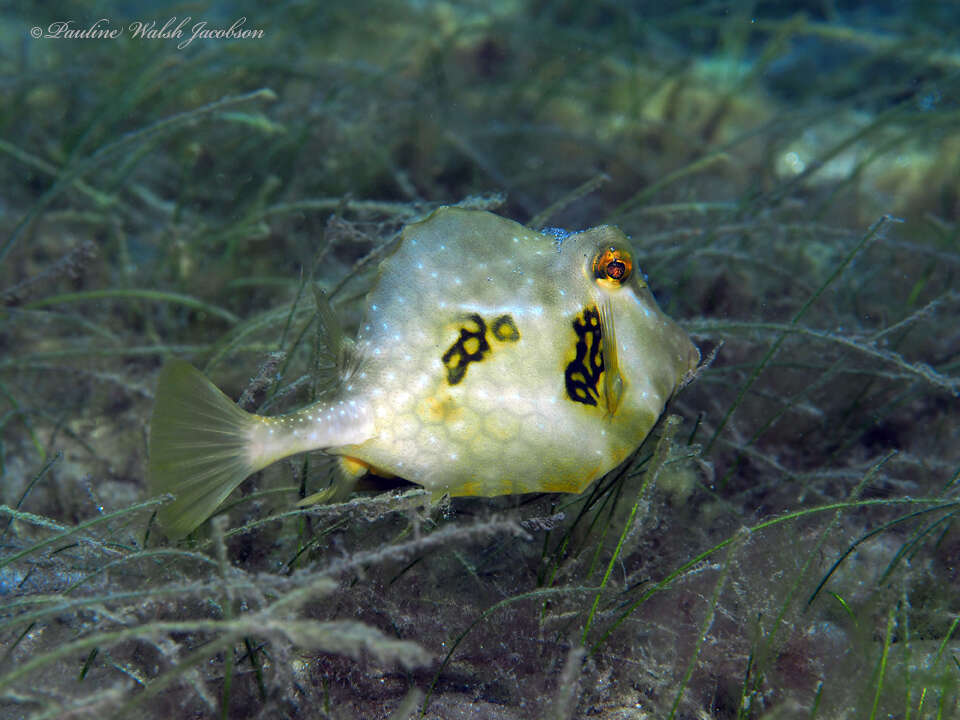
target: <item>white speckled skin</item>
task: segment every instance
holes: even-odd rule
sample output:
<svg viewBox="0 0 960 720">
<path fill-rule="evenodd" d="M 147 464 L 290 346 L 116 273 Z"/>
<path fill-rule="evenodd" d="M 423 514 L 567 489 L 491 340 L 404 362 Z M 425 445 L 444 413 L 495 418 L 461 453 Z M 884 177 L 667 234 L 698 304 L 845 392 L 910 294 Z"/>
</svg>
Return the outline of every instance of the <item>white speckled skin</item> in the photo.
<svg viewBox="0 0 960 720">
<path fill-rule="evenodd" d="M 379 282 L 369 296 L 365 322 L 358 332 L 357 350 L 363 360 L 334 399 L 281 418 L 263 419 L 251 433 L 250 463 L 260 467 L 288 454 L 320 448 L 450 495 L 487 495 L 539 491 L 580 492 L 592 481 L 620 463 L 646 436 L 679 383 L 699 360 L 699 353 L 682 330 L 659 309 L 637 270 L 621 288 L 596 281 L 591 264 L 600 248 L 629 245 L 616 228 L 600 227 L 558 240 L 487 212 L 442 207 L 424 221 L 407 227 L 397 251 L 383 262 Z M 608 303 L 611 308 L 624 390 L 614 413 L 609 412 L 602 394 L 596 406 L 573 401 L 566 391 L 564 370 L 575 354 L 574 320 L 586 308 Z M 489 350 L 481 360 L 467 364 L 465 375 L 452 385 L 443 358 L 460 337 L 460 328 L 479 329 L 471 315 L 480 315 L 489 330 L 495 319 L 509 314 L 520 336 L 501 340 L 488 331 Z"/>
</svg>

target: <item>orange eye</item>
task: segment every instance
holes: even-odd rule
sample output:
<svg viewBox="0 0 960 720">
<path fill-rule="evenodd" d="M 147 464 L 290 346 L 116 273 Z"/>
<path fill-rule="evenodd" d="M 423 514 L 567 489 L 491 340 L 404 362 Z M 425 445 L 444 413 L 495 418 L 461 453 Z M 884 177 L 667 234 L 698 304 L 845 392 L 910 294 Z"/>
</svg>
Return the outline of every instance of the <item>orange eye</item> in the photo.
<svg viewBox="0 0 960 720">
<path fill-rule="evenodd" d="M 633 263 L 629 252 L 623 249 L 610 246 L 600 251 L 594 258 L 593 267 L 595 277 L 599 280 L 617 286 L 623 284 L 629 277 L 633 268 Z"/>
</svg>

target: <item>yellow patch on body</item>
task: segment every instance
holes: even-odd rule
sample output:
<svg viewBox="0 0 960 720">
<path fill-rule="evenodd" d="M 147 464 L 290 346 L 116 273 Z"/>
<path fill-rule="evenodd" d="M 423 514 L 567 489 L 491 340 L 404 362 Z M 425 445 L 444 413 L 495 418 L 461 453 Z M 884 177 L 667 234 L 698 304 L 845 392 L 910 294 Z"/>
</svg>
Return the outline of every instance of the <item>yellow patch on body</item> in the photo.
<svg viewBox="0 0 960 720">
<path fill-rule="evenodd" d="M 589 478 L 592 481 L 596 476 L 596 470 L 592 471 L 584 467 L 583 475 L 576 477 L 564 477 L 560 475 L 554 475 L 545 479 L 542 485 L 541 492 L 580 493 L 586 484 L 585 478 Z"/>
<path fill-rule="evenodd" d="M 419 420 L 425 424 L 436 424 L 454 422 L 463 415 L 463 408 L 446 392 L 425 397 L 418 402 L 416 408 L 416 414 Z"/>
</svg>

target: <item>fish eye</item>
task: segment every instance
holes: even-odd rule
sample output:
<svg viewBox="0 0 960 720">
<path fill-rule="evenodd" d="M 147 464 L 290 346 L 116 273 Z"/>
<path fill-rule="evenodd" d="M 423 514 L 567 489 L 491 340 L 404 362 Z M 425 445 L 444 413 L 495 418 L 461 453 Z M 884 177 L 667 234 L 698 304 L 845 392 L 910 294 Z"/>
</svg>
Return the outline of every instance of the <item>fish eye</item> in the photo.
<svg viewBox="0 0 960 720">
<path fill-rule="evenodd" d="M 633 263 L 630 253 L 625 249 L 613 246 L 607 246 L 599 251 L 593 261 L 593 272 L 595 277 L 600 284 L 618 287 L 628 280 L 633 269 Z"/>
</svg>

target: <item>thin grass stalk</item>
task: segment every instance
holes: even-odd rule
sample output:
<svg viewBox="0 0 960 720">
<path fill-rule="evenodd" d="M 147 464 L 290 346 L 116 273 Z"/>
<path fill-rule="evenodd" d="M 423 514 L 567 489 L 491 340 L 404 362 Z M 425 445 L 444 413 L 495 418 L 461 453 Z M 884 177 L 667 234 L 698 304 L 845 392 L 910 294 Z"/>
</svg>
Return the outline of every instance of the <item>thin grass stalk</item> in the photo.
<svg viewBox="0 0 960 720">
<path fill-rule="evenodd" d="M 616 547 L 611 557 L 586 620 L 580 641 L 586 645 L 588 635 L 601 598 L 620 554 L 627 536 L 633 527 L 633 522 L 641 503 L 646 495 L 648 488 L 654 484 L 657 477 L 666 463 L 672 446 L 673 438 L 680 424 L 680 419 L 676 416 L 670 416 L 664 424 L 663 432 L 657 444 L 652 461 L 646 472 L 628 517 L 625 523 Z"/>
<path fill-rule="evenodd" d="M 895 219 L 886 214 L 873 224 L 856 245 L 818 289 L 808 299 L 795 314 L 789 324 L 790 328 L 796 326 L 812 305 L 843 272 L 853 260 L 884 227 Z M 776 354 L 788 335 L 783 331 L 776 339 L 746 381 L 741 387 L 734 401 L 728 409 L 705 447 L 704 453 L 708 454 L 735 410 L 742 402 L 747 393 L 763 371 Z"/>
<path fill-rule="evenodd" d="M 750 531 L 746 529 L 741 529 L 730 544 L 721 570 L 713 591 L 708 609 L 703 621 L 698 630 L 697 640 L 693 652 L 678 688 L 667 720 L 673 720 L 682 701 L 683 695 L 695 669 L 706 638 L 714 619 L 722 591 L 726 583 L 732 559 L 746 540 L 750 537 Z"/>
</svg>

